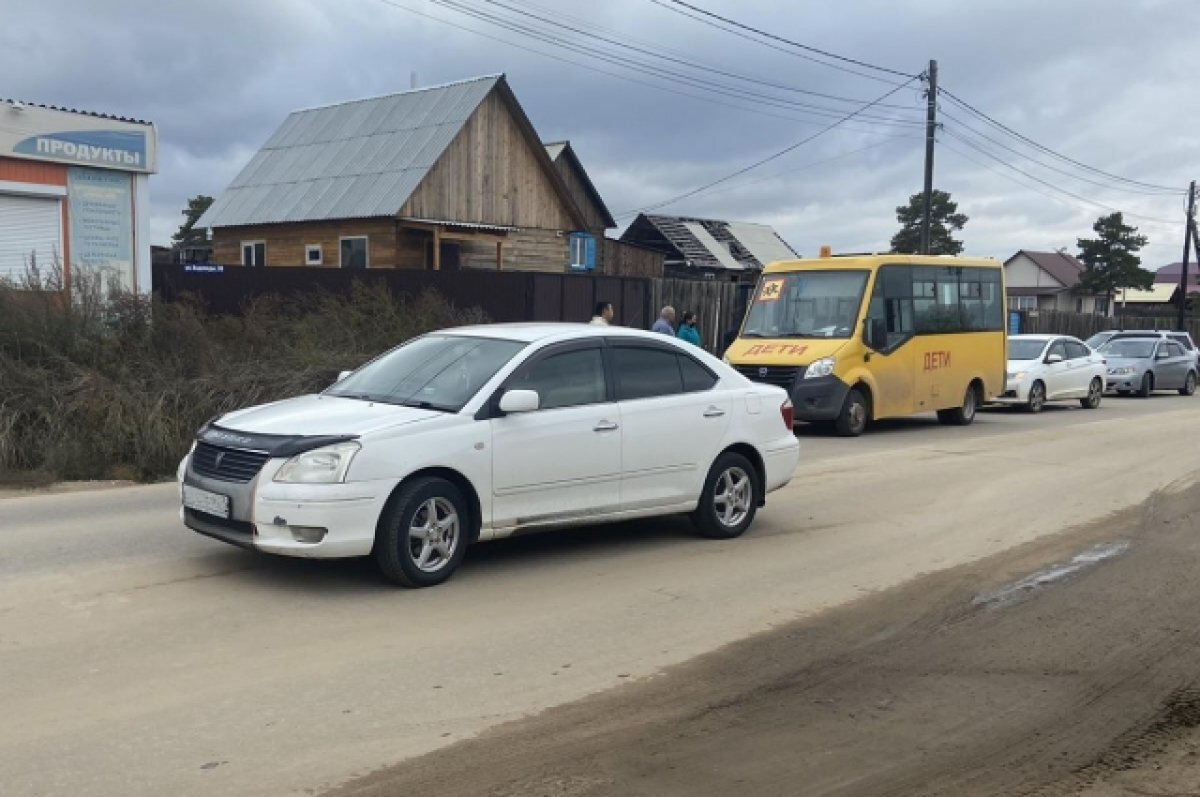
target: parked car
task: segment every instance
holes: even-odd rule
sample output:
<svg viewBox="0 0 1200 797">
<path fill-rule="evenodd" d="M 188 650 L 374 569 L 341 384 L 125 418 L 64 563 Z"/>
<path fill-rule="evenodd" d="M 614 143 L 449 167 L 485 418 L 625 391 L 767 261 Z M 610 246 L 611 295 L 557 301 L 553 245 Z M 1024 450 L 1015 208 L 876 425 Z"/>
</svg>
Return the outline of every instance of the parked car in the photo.
<svg viewBox="0 0 1200 797">
<path fill-rule="evenodd" d="M 1034 413 L 1041 411 L 1047 401 L 1055 401 L 1077 399 L 1085 409 L 1095 409 L 1100 405 L 1105 383 L 1105 360 L 1079 339 L 1070 336 L 1036 335 L 1009 335 L 1006 389 L 996 402 L 1020 405 Z"/>
<path fill-rule="evenodd" d="M 1186 351 L 1179 342 L 1163 337 L 1121 337 L 1110 340 L 1100 351 L 1107 361 L 1106 389 L 1127 395 L 1134 392 L 1145 398 L 1156 390 L 1174 389 L 1187 396 L 1193 395 L 1196 389 L 1197 365 L 1194 355 Z"/>
<path fill-rule="evenodd" d="M 718 359 L 675 339 L 633 330 L 577 324 L 482 325 L 437 332 L 411 340 L 341 378 L 326 391 L 229 413 L 204 425 L 179 469 L 183 521 L 191 529 L 229 543 L 274 554 L 321 558 L 373 555 L 384 575 L 401 586 L 422 587 L 444 582 L 459 566 L 469 544 L 534 529 L 688 513 L 701 535 L 717 538 L 738 537 L 749 527 L 768 493 L 788 483 L 799 460 L 790 399 L 782 388 L 751 382 Z"/>
<path fill-rule="evenodd" d="M 1198 367 L 1200 367 L 1200 349 L 1196 345 L 1188 331 L 1148 330 L 1108 330 L 1092 336 L 1085 342 L 1091 347 L 1097 350 L 1112 340 L 1118 339 L 1143 337 L 1164 338 L 1176 341 L 1187 351 L 1193 354 L 1196 359 Z"/>
</svg>

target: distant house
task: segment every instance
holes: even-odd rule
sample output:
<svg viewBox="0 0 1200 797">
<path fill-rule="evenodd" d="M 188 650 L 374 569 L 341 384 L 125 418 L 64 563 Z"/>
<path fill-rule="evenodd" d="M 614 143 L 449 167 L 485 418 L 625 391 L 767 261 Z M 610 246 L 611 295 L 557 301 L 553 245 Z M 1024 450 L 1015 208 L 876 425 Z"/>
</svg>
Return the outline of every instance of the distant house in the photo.
<svg viewBox="0 0 1200 797">
<path fill-rule="evenodd" d="M 754 280 L 766 264 L 776 260 L 794 259 L 798 255 L 770 226 L 757 224 L 640 213 L 621 237 L 621 241 L 660 251 L 665 255 L 664 269 L 667 276 L 745 282 Z"/>
<path fill-rule="evenodd" d="M 1182 270 L 1182 262 L 1174 262 L 1158 269 L 1155 273 L 1155 284 L 1168 284 L 1178 287 Z M 1200 263 L 1193 260 L 1188 263 L 1187 292 L 1190 295 L 1200 292 Z"/>
<path fill-rule="evenodd" d="M 229 265 L 281 267 L 303 265 L 337 268 L 510 269 L 556 272 L 597 269 L 608 252 L 614 268 L 620 268 L 622 250 L 598 243 L 614 222 L 571 149 L 565 142 L 552 158 L 501 74 L 450 84 L 292 112 L 197 223 L 211 231 L 213 262 Z"/>
<path fill-rule="evenodd" d="M 1040 252 L 1020 250 L 1004 262 L 1009 310 L 1052 310 L 1102 315 L 1112 315 L 1107 296 L 1079 292 L 1080 279 L 1085 267 L 1075 256 L 1061 252 Z"/>
</svg>

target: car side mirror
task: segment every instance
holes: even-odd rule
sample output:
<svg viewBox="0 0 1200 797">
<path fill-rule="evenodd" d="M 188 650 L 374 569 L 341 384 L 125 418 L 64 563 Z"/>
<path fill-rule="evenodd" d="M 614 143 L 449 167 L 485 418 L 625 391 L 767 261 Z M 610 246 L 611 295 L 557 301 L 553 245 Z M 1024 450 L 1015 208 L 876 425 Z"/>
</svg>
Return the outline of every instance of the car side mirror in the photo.
<svg viewBox="0 0 1200 797">
<path fill-rule="evenodd" d="M 1046 357 L 1045 362 L 1047 364 L 1055 364 L 1063 362 L 1063 357 L 1058 354 L 1051 354 Z"/>
<path fill-rule="evenodd" d="M 535 390 L 513 389 L 505 392 L 501 397 L 499 403 L 499 410 L 506 414 L 523 413 L 532 412 L 538 410 L 540 405 L 540 396 Z"/>
<path fill-rule="evenodd" d="M 353 372 L 349 370 L 344 370 L 339 372 L 338 376 L 336 381 L 339 382 L 343 380 Z"/>
</svg>

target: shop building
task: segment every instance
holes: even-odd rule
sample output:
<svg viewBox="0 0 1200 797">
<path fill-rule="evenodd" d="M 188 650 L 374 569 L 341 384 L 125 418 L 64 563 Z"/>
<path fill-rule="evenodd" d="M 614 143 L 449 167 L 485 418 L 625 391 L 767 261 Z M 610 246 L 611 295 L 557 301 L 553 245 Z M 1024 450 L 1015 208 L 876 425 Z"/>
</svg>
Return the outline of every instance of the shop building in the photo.
<svg viewBox="0 0 1200 797">
<path fill-rule="evenodd" d="M 151 289 L 148 176 L 156 171 L 156 129 L 150 122 L 11 100 L 0 100 L 0 279 L 20 280 L 34 264 L 45 274 L 52 266 L 60 266 L 66 280 L 85 270 L 100 275 L 105 286 L 148 293 Z"/>
</svg>

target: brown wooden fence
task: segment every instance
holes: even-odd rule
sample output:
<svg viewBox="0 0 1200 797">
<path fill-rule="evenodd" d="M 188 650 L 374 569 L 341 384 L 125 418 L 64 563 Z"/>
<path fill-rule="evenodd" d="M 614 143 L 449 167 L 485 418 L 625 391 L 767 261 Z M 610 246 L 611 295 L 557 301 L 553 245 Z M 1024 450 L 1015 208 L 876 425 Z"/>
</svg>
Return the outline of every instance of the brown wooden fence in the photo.
<svg viewBox="0 0 1200 797">
<path fill-rule="evenodd" d="M 187 294 L 197 297 L 212 314 L 237 314 L 248 300 L 265 294 L 294 295 L 318 291 L 346 294 L 356 280 L 368 284 L 384 284 L 396 296 L 412 296 L 432 288 L 460 308 L 478 307 L 494 322 L 535 321 L 588 321 L 598 300 L 614 304 L 616 324 L 647 330 L 664 304 L 674 305 L 681 316 L 686 309 L 697 313 L 705 348 L 719 354 L 724 333 L 740 322 L 748 290 L 731 283 L 529 272 L 384 270 L 347 270 L 316 267 L 256 268 L 211 266 L 201 267 L 159 263 L 153 266 L 153 289 L 163 300 L 174 301 Z"/>
<path fill-rule="evenodd" d="M 1098 315 L 1045 310 L 1033 311 L 1020 311 L 1020 332 L 1034 334 L 1063 334 L 1085 339 L 1098 332 L 1113 329 L 1151 329 L 1174 330 L 1178 327 L 1176 317 L 1158 316 L 1123 316 L 1109 317 Z M 1200 337 L 1200 319 L 1192 318 L 1184 322 L 1193 339 Z"/>
</svg>

